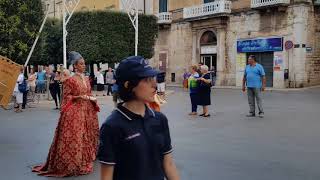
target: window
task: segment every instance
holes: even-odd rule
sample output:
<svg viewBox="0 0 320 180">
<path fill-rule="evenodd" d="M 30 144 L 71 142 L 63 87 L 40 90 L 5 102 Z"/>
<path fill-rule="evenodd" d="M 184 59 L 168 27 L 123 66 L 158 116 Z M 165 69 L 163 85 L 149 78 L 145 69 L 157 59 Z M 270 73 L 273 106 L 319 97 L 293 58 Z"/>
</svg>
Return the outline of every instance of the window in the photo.
<svg viewBox="0 0 320 180">
<path fill-rule="evenodd" d="M 159 0 L 159 13 L 164 12 L 168 12 L 168 3 L 167 5 L 168 1 L 167 3 L 168 0 Z"/>
<path fill-rule="evenodd" d="M 213 2 L 216 0 L 204 0 L 204 3 L 208 3 Z"/>
<path fill-rule="evenodd" d="M 215 34 L 211 31 L 206 31 L 201 37 L 200 41 L 200 45 L 217 45 L 217 39 Z"/>
</svg>

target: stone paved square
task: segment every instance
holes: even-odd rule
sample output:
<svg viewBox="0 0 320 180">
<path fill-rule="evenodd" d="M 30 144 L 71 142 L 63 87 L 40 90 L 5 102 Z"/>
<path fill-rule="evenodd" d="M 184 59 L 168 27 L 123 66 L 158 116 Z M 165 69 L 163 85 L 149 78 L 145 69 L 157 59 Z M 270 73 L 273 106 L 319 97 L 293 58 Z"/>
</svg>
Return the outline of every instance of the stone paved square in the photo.
<svg viewBox="0 0 320 180">
<path fill-rule="evenodd" d="M 174 92 L 168 96 L 168 103 L 163 106 L 162 111 L 168 116 L 174 148 L 174 155 L 182 180 L 320 180 L 320 140 L 320 88 L 306 90 L 292 91 L 269 91 L 264 93 L 265 119 L 245 117 L 248 111 L 247 98 L 240 90 L 222 89 L 215 89 L 212 94 L 212 101 L 214 105 L 210 106 L 212 116 L 208 118 L 193 117 L 187 116 L 191 108 L 188 92 L 178 88 L 170 88 Z M 17 114 L 11 111 L 0 110 L 0 168 L 1 180 L 33 180 L 56 179 L 52 178 L 40 177 L 30 171 L 32 166 L 45 161 L 53 136 L 59 116 L 58 111 L 53 110 L 53 102 L 42 102 L 37 108 L 27 109 L 24 113 Z M 99 114 L 100 125 L 110 113 L 112 109 L 111 97 L 98 99 L 102 110 Z M 100 179 L 98 162 L 97 161 L 94 173 L 88 176 L 64 178 L 72 180 L 96 180 Z"/>
</svg>

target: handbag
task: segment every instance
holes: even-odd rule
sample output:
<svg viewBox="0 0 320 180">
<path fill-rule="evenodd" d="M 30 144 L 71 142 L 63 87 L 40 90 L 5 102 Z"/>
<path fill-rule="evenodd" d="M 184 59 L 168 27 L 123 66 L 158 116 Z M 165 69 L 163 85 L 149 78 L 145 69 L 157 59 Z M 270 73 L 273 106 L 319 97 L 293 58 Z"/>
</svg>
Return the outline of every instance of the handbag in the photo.
<svg viewBox="0 0 320 180">
<path fill-rule="evenodd" d="M 18 84 L 18 90 L 22 93 L 28 92 L 27 91 L 27 84 L 26 80 L 22 80 L 24 81 L 20 84 Z"/>
</svg>

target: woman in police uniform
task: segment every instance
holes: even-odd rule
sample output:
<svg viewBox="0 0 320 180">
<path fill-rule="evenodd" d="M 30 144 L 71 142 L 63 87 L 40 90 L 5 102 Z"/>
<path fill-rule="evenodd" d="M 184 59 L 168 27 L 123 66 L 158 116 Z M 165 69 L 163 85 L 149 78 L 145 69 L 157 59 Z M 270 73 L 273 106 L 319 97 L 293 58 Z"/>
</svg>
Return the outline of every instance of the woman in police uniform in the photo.
<svg viewBox="0 0 320 180">
<path fill-rule="evenodd" d="M 154 96 L 156 93 L 156 84 L 155 77 L 158 72 L 152 69 L 142 57 L 136 56 L 126 58 L 121 62 L 116 71 L 116 81 L 119 86 L 119 97 L 123 100 L 112 113 L 101 127 L 100 144 L 98 154 L 98 158 L 101 163 L 101 180 L 164 180 L 165 176 L 169 180 L 180 180 L 178 172 L 172 157 L 172 147 L 167 118 L 162 113 L 151 110 L 145 103 L 154 102 Z"/>
</svg>

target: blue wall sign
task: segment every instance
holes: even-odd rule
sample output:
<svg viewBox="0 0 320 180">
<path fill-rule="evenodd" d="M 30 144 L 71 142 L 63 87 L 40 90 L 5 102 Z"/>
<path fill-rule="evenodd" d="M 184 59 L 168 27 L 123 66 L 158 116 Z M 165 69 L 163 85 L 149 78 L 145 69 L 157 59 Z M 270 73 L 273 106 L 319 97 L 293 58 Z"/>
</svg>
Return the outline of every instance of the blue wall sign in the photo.
<svg viewBox="0 0 320 180">
<path fill-rule="evenodd" d="M 242 40 L 238 40 L 237 43 L 237 52 L 241 53 L 250 52 L 257 52 L 276 51 L 283 51 L 283 38 L 280 38 L 277 37 L 273 38 L 262 38 L 256 39 Z"/>
</svg>

